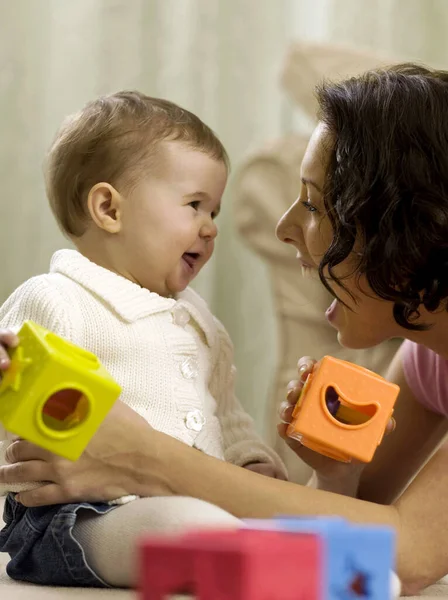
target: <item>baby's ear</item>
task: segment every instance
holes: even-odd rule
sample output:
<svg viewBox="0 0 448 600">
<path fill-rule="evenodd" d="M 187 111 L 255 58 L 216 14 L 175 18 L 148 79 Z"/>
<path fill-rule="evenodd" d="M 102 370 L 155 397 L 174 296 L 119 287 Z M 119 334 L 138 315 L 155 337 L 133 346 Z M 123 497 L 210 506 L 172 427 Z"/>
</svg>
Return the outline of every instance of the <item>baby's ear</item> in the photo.
<svg viewBox="0 0 448 600">
<path fill-rule="evenodd" d="M 87 202 L 88 210 L 93 221 L 98 227 L 109 233 L 118 233 L 121 229 L 121 211 L 123 198 L 117 190 L 108 183 L 102 182 L 94 185 L 89 192 Z"/>
</svg>

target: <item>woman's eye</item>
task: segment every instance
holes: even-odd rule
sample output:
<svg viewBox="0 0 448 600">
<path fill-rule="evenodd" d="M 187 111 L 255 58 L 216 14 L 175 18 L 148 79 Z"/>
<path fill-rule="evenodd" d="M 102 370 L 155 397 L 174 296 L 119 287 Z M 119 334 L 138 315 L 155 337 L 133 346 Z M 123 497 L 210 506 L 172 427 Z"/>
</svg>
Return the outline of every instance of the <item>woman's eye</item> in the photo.
<svg viewBox="0 0 448 600">
<path fill-rule="evenodd" d="M 307 200 L 301 202 L 302 204 L 308 212 L 316 212 L 317 210 L 318 209 Z"/>
<path fill-rule="evenodd" d="M 198 209 L 200 205 L 200 201 L 193 201 L 189 203 L 189 207 L 190 206 L 194 208 L 194 210 L 198 210 Z"/>
</svg>

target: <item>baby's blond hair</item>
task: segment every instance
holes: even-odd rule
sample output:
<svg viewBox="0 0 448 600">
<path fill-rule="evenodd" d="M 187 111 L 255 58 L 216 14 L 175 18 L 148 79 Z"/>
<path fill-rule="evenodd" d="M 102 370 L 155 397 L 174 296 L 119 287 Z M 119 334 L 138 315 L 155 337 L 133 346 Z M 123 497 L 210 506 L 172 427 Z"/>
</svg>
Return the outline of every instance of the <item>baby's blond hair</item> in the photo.
<svg viewBox="0 0 448 600">
<path fill-rule="evenodd" d="M 123 91 L 101 97 L 87 104 L 80 112 L 67 118 L 62 125 L 48 153 L 45 172 L 47 195 L 54 215 L 63 232 L 70 236 L 79 237 L 84 233 L 88 221 L 87 208 L 87 199 L 90 189 L 97 183 L 108 182 L 122 192 L 130 189 L 156 153 L 160 141 L 169 140 L 182 142 L 229 166 L 228 156 L 224 147 L 212 130 L 193 114 L 169 101 L 150 97 L 136 91 Z"/>
</svg>

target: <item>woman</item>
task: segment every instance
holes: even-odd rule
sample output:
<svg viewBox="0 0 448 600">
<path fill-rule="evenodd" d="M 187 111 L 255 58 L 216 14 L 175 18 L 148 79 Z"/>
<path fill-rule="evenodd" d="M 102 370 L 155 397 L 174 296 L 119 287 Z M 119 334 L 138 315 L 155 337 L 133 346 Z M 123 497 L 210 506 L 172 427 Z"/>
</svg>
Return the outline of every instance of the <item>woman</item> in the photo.
<svg viewBox="0 0 448 600">
<path fill-rule="evenodd" d="M 315 489 L 257 475 L 216 460 L 154 430 L 124 405 L 117 404 L 79 462 L 69 463 L 21 440 L 9 447 L 10 466 L 0 469 L 0 482 L 43 480 L 51 483 L 19 496 L 26 506 L 85 500 L 103 500 L 129 494 L 193 496 L 217 505 L 239 517 L 268 517 L 280 513 L 339 515 L 355 521 L 382 523 L 396 528 L 398 535 L 398 571 L 407 593 L 414 593 L 448 573 L 448 513 L 443 505 L 448 494 L 448 446 L 440 446 L 448 429 L 448 214 L 448 73 L 432 71 L 411 64 L 367 74 L 318 89 L 320 122 L 311 139 L 302 166 L 302 186 L 299 198 L 281 219 L 277 233 L 281 240 L 296 247 L 303 269 L 316 272 L 335 299 L 325 316 L 337 330 L 340 343 L 351 348 L 368 348 L 394 336 L 407 338 L 390 367 L 389 378 L 402 388 L 396 410 L 397 431 L 387 437 L 369 466 L 338 464 L 287 440 L 291 448 L 315 468 Z M 292 382 L 282 416 L 288 422 L 303 379 L 313 363 L 305 359 L 299 361 L 299 382 Z M 286 424 L 279 425 L 279 433 L 285 438 Z"/>
</svg>

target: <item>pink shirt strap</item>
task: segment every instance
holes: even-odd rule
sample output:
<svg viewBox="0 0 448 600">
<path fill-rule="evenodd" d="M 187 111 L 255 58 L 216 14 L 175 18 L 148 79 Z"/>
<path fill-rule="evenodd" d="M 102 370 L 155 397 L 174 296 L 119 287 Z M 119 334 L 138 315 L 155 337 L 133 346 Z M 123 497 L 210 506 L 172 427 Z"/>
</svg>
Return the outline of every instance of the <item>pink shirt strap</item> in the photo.
<svg viewBox="0 0 448 600">
<path fill-rule="evenodd" d="M 422 345 L 406 340 L 403 344 L 400 351 L 405 378 L 417 401 L 418 401 L 428 409 L 441 415 L 448 416 L 448 361 L 443 358 L 431 350 Z"/>
</svg>

